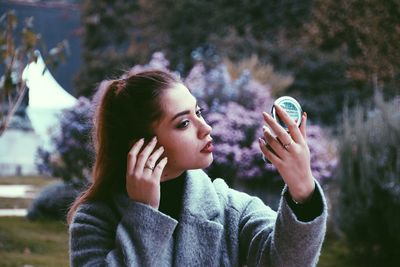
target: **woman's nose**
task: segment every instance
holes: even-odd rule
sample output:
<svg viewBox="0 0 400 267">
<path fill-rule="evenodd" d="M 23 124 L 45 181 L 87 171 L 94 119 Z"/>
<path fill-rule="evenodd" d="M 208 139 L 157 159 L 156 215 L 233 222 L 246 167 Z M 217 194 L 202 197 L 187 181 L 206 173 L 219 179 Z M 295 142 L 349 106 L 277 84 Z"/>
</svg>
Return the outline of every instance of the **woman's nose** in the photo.
<svg viewBox="0 0 400 267">
<path fill-rule="evenodd" d="M 212 127 L 203 120 L 202 120 L 199 126 L 199 132 L 198 130 L 199 136 L 199 138 L 202 139 L 207 136 L 210 135 L 211 131 L 212 131 Z"/>
</svg>

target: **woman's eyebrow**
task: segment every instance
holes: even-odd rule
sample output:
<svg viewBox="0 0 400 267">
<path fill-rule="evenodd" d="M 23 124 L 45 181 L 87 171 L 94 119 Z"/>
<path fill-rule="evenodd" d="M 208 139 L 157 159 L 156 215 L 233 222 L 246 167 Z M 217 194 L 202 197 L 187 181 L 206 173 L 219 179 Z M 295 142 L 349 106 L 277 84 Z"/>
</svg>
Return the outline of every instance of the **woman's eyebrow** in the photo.
<svg viewBox="0 0 400 267">
<path fill-rule="evenodd" d="M 184 115 L 190 114 L 190 110 L 186 110 L 181 112 L 180 112 L 175 115 L 174 116 L 171 120 L 171 122 L 175 120 L 177 118 Z M 197 106 L 197 99 L 195 103 L 195 109 Z"/>
</svg>

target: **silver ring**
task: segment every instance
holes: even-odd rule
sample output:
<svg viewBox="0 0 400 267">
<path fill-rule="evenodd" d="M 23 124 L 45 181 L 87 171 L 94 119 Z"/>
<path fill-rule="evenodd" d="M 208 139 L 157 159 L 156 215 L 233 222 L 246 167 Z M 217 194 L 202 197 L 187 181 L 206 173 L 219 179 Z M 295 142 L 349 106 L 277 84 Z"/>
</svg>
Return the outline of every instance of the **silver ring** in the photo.
<svg viewBox="0 0 400 267">
<path fill-rule="evenodd" d="M 294 140 L 293 142 L 293 138 L 289 143 L 283 145 L 283 146 L 287 151 L 288 149 L 288 148 L 292 143 L 293 145 Z"/>
<path fill-rule="evenodd" d="M 149 169 L 153 171 L 154 169 L 154 167 L 151 167 L 147 165 L 144 166 L 146 167 L 143 167 Z"/>
</svg>

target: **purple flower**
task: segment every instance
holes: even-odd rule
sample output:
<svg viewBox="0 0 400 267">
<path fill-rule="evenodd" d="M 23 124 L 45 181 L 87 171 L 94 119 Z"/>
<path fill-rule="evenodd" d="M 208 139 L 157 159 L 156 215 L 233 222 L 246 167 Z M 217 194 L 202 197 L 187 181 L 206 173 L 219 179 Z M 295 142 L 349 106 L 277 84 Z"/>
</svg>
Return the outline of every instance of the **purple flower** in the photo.
<svg viewBox="0 0 400 267">
<path fill-rule="evenodd" d="M 253 79 L 250 72 L 244 71 L 235 81 L 231 78 L 225 64 L 220 64 L 212 68 L 208 68 L 199 62 L 193 67 L 184 81 L 193 94 L 198 98 L 199 104 L 206 109 L 205 118 L 213 128 L 212 134 L 215 144 L 214 163 L 206 170 L 212 174 L 232 179 L 258 179 L 268 177 L 278 177 L 276 169 L 271 164 L 267 164 L 263 161 L 262 154 L 258 144 L 258 138 L 262 136 L 262 127 L 265 123 L 262 117 L 262 111 L 270 111 L 273 102 L 270 86 L 261 84 Z M 61 134 L 51 137 L 58 151 L 54 152 L 39 150 L 39 168 L 46 171 L 52 175 L 61 177 L 67 181 L 88 180 L 93 156 L 92 145 L 90 141 L 92 106 L 90 100 L 81 97 L 74 108 L 64 111 L 61 118 Z M 316 179 L 323 181 L 332 177 L 338 161 L 335 146 L 326 135 L 321 127 L 314 125 L 307 125 L 309 147 L 311 155 L 311 168 Z M 136 65 L 130 70 L 135 72 L 151 68 L 155 68 L 167 70 L 169 63 L 165 58 L 163 53 L 154 53 L 149 65 Z M 52 157 L 52 153 L 56 155 Z"/>
<path fill-rule="evenodd" d="M 270 164 L 265 164 L 258 143 L 258 137 L 262 137 L 262 125 L 265 124 L 262 117 L 262 111 L 269 111 L 273 102 L 270 93 L 271 89 L 268 85 L 263 85 L 253 79 L 248 71 L 244 71 L 235 81 L 231 79 L 226 67 L 222 64 L 208 70 L 202 63 L 198 63 L 191 70 L 185 82 L 195 96 L 210 110 L 205 116 L 207 121 L 213 128 L 212 134 L 215 144 L 214 163 L 207 171 L 216 174 L 230 173 L 236 176 L 234 178 L 254 179 L 269 176 L 276 176 L 276 169 Z M 321 127 L 313 125 L 308 125 L 308 140 L 311 156 L 311 165 L 313 173 L 316 179 L 321 180 L 327 179 L 333 176 L 333 172 L 337 164 L 336 150 L 332 144 L 326 137 Z"/>
</svg>

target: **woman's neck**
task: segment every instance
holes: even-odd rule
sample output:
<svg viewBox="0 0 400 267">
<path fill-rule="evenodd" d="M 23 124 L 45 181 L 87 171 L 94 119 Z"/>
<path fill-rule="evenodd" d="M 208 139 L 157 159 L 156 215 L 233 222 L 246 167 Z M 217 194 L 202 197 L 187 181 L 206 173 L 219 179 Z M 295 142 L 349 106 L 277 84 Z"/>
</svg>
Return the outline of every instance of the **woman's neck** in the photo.
<svg viewBox="0 0 400 267">
<path fill-rule="evenodd" d="M 176 178 L 180 176 L 185 170 L 173 170 L 169 168 L 166 168 L 169 166 L 166 166 L 163 171 L 161 177 L 161 182 L 163 182 L 171 180 Z"/>
</svg>

